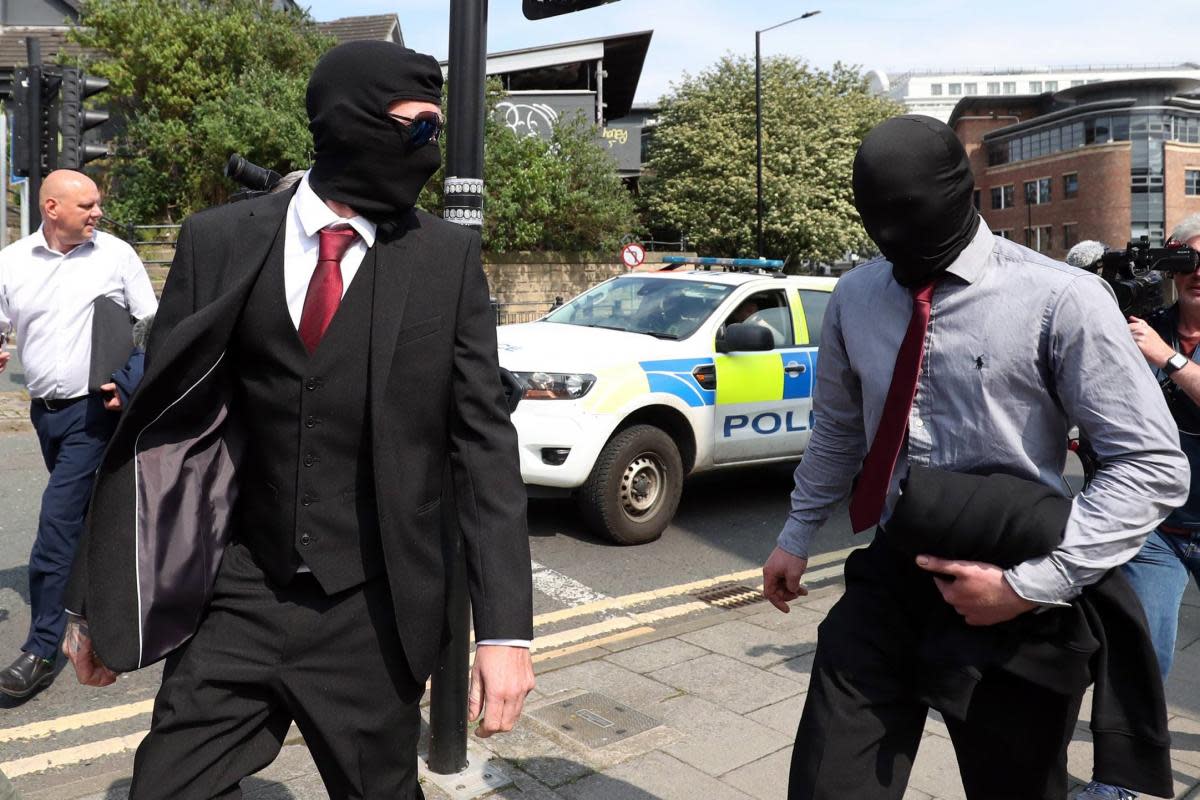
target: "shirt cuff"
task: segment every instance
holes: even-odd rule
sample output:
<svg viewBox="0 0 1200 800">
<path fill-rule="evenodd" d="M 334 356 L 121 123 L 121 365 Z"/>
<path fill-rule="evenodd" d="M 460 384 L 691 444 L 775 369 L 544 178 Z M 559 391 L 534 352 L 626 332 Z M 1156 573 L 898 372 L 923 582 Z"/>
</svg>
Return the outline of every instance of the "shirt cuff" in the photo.
<svg viewBox="0 0 1200 800">
<path fill-rule="evenodd" d="M 485 646 L 499 646 L 518 647 L 528 649 L 531 647 L 531 641 L 518 639 L 488 639 L 476 642 L 476 647 Z"/>
<path fill-rule="evenodd" d="M 1078 595 L 1080 590 L 1074 587 L 1049 555 L 1040 558 L 1024 562 L 1004 572 L 1004 576 L 1012 589 L 1023 599 L 1048 607 L 1064 607 L 1069 605 L 1069 601 Z"/>
<path fill-rule="evenodd" d="M 809 555 L 810 544 L 816 530 L 815 526 L 803 523 L 789 517 L 777 539 L 779 548 L 795 556 L 807 559 Z"/>
</svg>

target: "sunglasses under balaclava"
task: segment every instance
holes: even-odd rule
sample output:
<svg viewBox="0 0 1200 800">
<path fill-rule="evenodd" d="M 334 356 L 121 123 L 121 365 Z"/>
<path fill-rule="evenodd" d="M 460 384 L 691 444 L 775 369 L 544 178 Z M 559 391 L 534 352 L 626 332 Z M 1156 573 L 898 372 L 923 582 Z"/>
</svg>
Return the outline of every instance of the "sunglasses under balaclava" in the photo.
<svg viewBox="0 0 1200 800">
<path fill-rule="evenodd" d="M 868 234 L 891 264 L 896 281 L 909 289 L 928 283 L 949 267 L 973 239 L 980 221 L 972 201 L 974 181 L 966 152 L 951 128 L 935 119 L 919 115 L 904 115 L 881 122 L 867 134 L 858 150 L 853 165 L 854 202 Z"/>
<path fill-rule="evenodd" d="M 441 104 L 442 70 L 434 58 L 390 42 L 362 41 L 345 43 L 332 49 L 318 61 L 307 87 L 306 104 L 314 146 L 314 161 L 308 180 L 319 198 L 344 203 L 377 224 L 392 220 L 414 207 L 421 190 L 440 166 L 440 149 L 435 141 L 413 147 L 408 128 L 388 116 L 388 108 L 397 101 L 412 100 Z"/>
</svg>

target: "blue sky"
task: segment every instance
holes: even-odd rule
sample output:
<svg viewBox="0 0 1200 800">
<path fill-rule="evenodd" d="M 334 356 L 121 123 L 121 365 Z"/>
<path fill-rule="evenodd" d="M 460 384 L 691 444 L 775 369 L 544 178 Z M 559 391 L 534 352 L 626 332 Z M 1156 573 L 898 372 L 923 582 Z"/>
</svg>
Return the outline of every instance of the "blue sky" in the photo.
<svg viewBox="0 0 1200 800">
<path fill-rule="evenodd" d="M 753 55 L 754 31 L 819 8 L 821 15 L 763 34 L 763 53 L 799 56 L 822 68 L 838 61 L 893 72 L 916 68 L 1047 66 L 1091 64 L 1158 64 L 1200 61 L 1200 49 L 1187 24 L 1196 13 L 1196 0 L 1143 0 L 1135 3 L 1110 0 L 758 0 L 622 0 L 594 9 L 536 22 L 524 20 L 520 0 L 489 0 L 489 52 L 649 29 L 655 31 L 636 99 L 652 102 L 685 72 L 698 73 L 726 52 Z M 397 13 L 409 45 L 443 59 L 447 52 L 449 0 L 311 0 L 311 13 L 318 21 L 353 15 Z"/>
</svg>

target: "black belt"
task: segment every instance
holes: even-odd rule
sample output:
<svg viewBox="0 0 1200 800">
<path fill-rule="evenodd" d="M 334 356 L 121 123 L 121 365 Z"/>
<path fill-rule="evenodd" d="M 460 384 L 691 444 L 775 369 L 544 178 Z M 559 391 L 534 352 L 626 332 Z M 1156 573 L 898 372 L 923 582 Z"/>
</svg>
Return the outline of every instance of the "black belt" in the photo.
<svg viewBox="0 0 1200 800">
<path fill-rule="evenodd" d="M 1157 527 L 1160 532 L 1175 536 L 1190 536 L 1198 531 L 1198 529 L 1181 527 L 1162 524 Z"/>
<path fill-rule="evenodd" d="M 44 409 L 52 412 L 61 410 L 76 403 L 87 399 L 90 395 L 84 395 L 67 399 L 45 398 L 32 398 L 31 402 L 42 407 Z"/>
</svg>

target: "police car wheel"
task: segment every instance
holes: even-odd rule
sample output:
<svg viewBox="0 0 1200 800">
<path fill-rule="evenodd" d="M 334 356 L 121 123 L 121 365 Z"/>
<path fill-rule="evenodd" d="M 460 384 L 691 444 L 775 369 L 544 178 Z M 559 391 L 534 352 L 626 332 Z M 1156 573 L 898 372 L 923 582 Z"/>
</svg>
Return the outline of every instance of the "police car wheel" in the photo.
<svg viewBox="0 0 1200 800">
<path fill-rule="evenodd" d="M 682 461 L 674 441 L 662 430 L 650 425 L 636 425 L 617 433 L 605 446 L 593 467 L 591 474 L 578 493 L 582 514 L 589 525 L 595 532 L 620 544 L 641 544 L 658 539 L 673 517 L 681 496 L 683 473 Z"/>
</svg>

